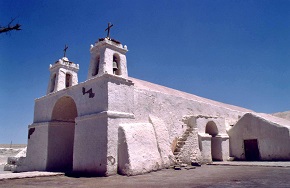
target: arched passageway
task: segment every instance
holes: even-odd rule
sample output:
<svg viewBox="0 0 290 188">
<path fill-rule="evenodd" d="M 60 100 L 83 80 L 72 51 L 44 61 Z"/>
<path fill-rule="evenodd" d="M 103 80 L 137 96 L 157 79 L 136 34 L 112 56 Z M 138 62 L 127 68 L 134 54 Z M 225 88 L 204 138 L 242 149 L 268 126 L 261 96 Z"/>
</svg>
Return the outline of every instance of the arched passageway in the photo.
<svg viewBox="0 0 290 188">
<path fill-rule="evenodd" d="M 77 116 L 77 109 L 76 105 L 74 101 L 71 97 L 65 96 L 57 100 L 53 109 L 52 114 L 51 121 L 48 130 L 48 139 L 47 170 L 52 171 L 71 171 L 73 163 L 73 154 L 75 123 L 75 119 Z"/>
<path fill-rule="evenodd" d="M 216 137 L 219 133 L 216 123 L 214 121 L 210 121 L 206 124 L 205 131 L 206 133 L 210 135 L 211 135 L 211 156 L 213 161 L 221 161 L 223 160 L 222 153 L 222 139 L 220 137 Z"/>
</svg>

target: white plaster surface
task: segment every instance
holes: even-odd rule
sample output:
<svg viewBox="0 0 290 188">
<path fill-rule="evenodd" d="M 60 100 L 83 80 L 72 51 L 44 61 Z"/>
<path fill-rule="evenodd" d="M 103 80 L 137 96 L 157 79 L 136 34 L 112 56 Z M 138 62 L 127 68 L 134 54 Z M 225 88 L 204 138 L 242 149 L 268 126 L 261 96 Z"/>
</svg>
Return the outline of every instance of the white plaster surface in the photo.
<svg viewBox="0 0 290 188">
<path fill-rule="evenodd" d="M 162 168 L 162 162 L 158 148 L 153 126 L 149 123 L 139 123 L 137 124 L 121 124 L 119 128 L 119 150 L 124 151 L 121 153 L 119 153 L 118 164 L 119 173 L 126 175 L 134 175 L 143 174 L 152 171 L 157 170 Z"/>
<path fill-rule="evenodd" d="M 26 156 L 25 167 L 23 168 L 27 167 L 27 170 L 32 171 L 45 171 L 46 169 L 47 161 L 47 157 L 48 137 L 48 129 L 49 123 L 47 122 L 42 122 L 44 123 L 39 123 L 30 125 L 28 129 L 34 129 L 34 130 L 30 136 L 30 139 L 28 139 L 27 153 Z"/>
<path fill-rule="evenodd" d="M 285 119 L 290 121 L 290 111 L 284 111 L 286 112 L 281 112 L 273 113 L 272 115 L 277 117 Z"/>
<path fill-rule="evenodd" d="M 231 156 L 236 157 L 234 158 L 245 160 L 244 140 L 253 139 L 257 139 L 260 153 L 261 160 L 290 160 L 289 129 L 290 122 L 286 120 L 269 115 L 263 114 L 258 114 L 248 113 L 241 118 L 238 122 L 232 129 L 228 131 L 230 138 L 230 146 Z"/>
<path fill-rule="evenodd" d="M 90 116 L 82 118 L 76 118 L 75 137 L 74 143 L 73 164 L 73 170 L 77 172 L 97 174 L 105 176 L 107 171 L 107 146 L 108 142 L 107 133 L 108 133 L 107 126 L 107 119 L 105 114 L 95 114 Z"/>
<path fill-rule="evenodd" d="M 212 161 L 211 142 L 212 144 L 211 139 L 212 137 L 210 135 L 206 134 L 199 134 L 199 141 L 200 149 L 202 157 L 202 162 L 205 163 L 211 163 Z"/>
<path fill-rule="evenodd" d="M 197 96 L 186 93 L 154 84 L 136 79 L 132 78 L 128 78 L 133 81 L 135 90 L 134 94 L 135 116 L 136 121 L 146 121 L 145 117 L 147 117 L 151 114 L 162 118 L 168 128 L 171 142 L 177 137 L 183 134 L 185 130 L 182 120 L 183 117 L 187 115 L 192 116 L 197 116 L 201 115 L 211 117 L 215 117 L 223 119 L 226 119 L 231 122 L 236 122 L 238 118 L 250 110 L 221 103 L 202 98 Z M 225 120 L 223 120 L 223 124 L 224 125 L 220 124 L 221 132 L 226 132 Z M 205 127 L 206 123 L 202 125 Z"/>
<path fill-rule="evenodd" d="M 17 157 L 26 157 L 27 149 L 27 147 L 23 148 L 17 155 L 14 156 Z"/>
<path fill-rule="evenodd" d="M 167 168 L 174 163 L 174 157 L 171 148 L 171 143 L 169 139 L 169 133 L 167 128 L 163 120 L 159 118 L 152 115 L 150 115 L 149 118 L 150 123 L 153 125 L 154 130 L 157 142 L 158 150 L 160 153 L 161 158 L 162 162 L 162 166 L 163 168 Z"/>
</svg>

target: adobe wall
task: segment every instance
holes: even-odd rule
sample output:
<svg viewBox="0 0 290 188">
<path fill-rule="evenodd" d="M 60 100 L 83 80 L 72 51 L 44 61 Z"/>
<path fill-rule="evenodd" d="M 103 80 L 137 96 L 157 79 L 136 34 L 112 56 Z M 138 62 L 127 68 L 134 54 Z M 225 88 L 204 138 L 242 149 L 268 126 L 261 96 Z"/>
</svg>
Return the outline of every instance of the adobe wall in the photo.
<svg viewBox="0 0 290 188">
<path fill-rule="evenodd" d="M 59 99 L 64 96 L 67 96 L 72 98 L 76 104 L 79 117 L 84 115 L 98 113 L 106 110 L 108 107 L 107 82 L 108 77 L 103 77 L 98 77 L 68 88 L 59 91 L 54 93 L 49 94 L 41 98 L 35 100 L 34 113 L 34 123 L 51 121 L 52 112 L 54 106 Z"/>
<path fill-rule="evenodd" d="M 229 130 L 230 142 L 230 146 L 231 156 L 241 160 L 246 160 L 244 146 L 244 140 L 257 139 L 260 156 L 261 160 L 290 160 L 290 147 L 289 143 L 290 139 L 289 134 L 289 129 L 264 119 L 251 114 L 247 114 L 241 118 L 233 128 Z"/>
<path fill-rule="evenodd" d="M 136 122 L 147 122 L 150 114 L 160 118 L 165 122 L 169 131 L 170 140 L 174 140 L 176 137 L 181 136 L 186 129 L 184 122 L 182 121 L 183 117 L 188 116 L 196 116 L 201 115 L 211 117 L 217 117 L 224 118 L 228 123 L 224 122 L 224 124 L 220 123 L 219 126 L 222 133 L 226 134 L 226 125 L 235 123 L 246 111 L 238 111 L 227 108 L 220 106 L 212 105 L 208 103 L 201 102 L 180 97 L 159 92 L 135 88 L 134 93 L 134 113 Z M 205 128 L 207 122 L 204 122 L 204 126 L 199 122 L 199 131 L 203 130 L 202 126 Z"/>
<path fill-rule="evenodd" d="M 28 160 L 33 160 L 29 169 L 45 170 L 64 169 L 61 165 L 61 158 L 65 158 L 70 157 L 66 160 L 74 163 L 70 165 L 75 172 L 90 173 L 108 176 L 117 173 L 117 164 L 118 126 L 125 120 L 134 118 L 133 112 L 133 92 L 132 83 L 125 79 L 110 75 L 104 75 L 100 77 L 96 77 L 85 82 L 54 93 L 52 93 L 35 101 L 35 106 L 34 123 L 28 128 L 34 129 L 34 133 L 28 141 Z M 53 138 L 60 139 L 65 135 L 57 134 L 69 127 L 62 127 L 63 121 L 68 121 L 72 123 L 72 133 L 67 137 L 70 139 L 61 141 L 53 147 Z M 65 101 L 69 99 L 76 107 L 76 112 L 72 120 L 62 116 L 71 116 L 71 103 L 68 107 Z M 69 150 L 73 152 L 73 157 L 63 155 L 67 146 L 74 147 Z M 56 124 L 57 130 L 52 134 L 53 127 L 51 123 Z M 60 100 L 62 105 L 55 107 Z M 55 118 L 53 113 L 57 113 L 59 117 Z M 127 95 L 131 92 L 131 95 Z"/>
</svg>

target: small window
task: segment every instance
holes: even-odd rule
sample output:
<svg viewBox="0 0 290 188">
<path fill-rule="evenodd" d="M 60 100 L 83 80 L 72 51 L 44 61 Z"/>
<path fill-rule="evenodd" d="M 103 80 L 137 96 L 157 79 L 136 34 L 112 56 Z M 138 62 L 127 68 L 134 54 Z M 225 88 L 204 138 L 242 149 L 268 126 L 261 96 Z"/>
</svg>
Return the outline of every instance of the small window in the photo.
<svg viewBox="0 0 290 188">
<path fill-rule="evenodd" d="M 70 87 L 71 85 L 71 75 L 70 74 L 66 74 L 66 79 L 65 84 L 66 88 Z"/>
<path fill-rule="evenodd" d="M 53 92 L 55 88 L 56 76 L 56 74 L 54 74 L 51 80 L 51 83 L 50 92 Z"/>
</svg>

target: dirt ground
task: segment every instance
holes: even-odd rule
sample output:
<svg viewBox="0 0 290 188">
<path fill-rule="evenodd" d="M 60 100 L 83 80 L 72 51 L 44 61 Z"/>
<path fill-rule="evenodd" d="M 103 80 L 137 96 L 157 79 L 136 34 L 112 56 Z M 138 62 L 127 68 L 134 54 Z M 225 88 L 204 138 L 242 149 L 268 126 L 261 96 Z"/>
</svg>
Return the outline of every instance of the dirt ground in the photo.
<svg viewBox="0 0 290 188">
<path fill-rule="evenodd" d="M 63 176 L 43 177 L 8 180 L 4 180 L 0 181 L 0 187 L 15 188 L 54 187 L 58 187 L 62 188 L 73 187 L 98 187 L 127 188 L 131 188 L 135 187 L 140 188 L 155 188 L 160 187 L 177 188 L 175 187 L 189 188 L 196 187 L 203 188 L 207 187 L 211 188 L 238 187 L 236 188 L 253 187 L 268 187 L 283 188 L 290 187 L 290 168 L 282 167 L 268 167 L 246 166 L 227 166 L 206 165 L 189 170 L 184 169 L 180 170 L 167 169 L 142 175 L 129 177 L 117 175 L 108 177 L 73 177 Z"/>
</svg>

